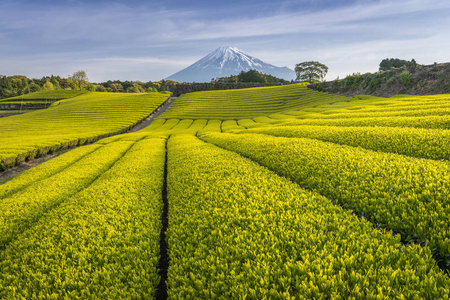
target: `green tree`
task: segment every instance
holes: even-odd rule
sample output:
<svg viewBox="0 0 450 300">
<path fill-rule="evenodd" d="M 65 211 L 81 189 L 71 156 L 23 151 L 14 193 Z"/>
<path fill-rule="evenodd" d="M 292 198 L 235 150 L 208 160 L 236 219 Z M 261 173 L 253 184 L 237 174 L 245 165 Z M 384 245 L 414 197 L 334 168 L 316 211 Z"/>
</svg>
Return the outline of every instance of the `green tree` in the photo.
<svg viewBox="0 0 450 300">
<path fill-rule="evenodd" d="M 158 82 L 153 82 L 152 85 L 152 87 L 156 89 L 156 91 L 161 91 L 161 84 Z"/>
<path fill-rule="evenodd" d="M 325 65 L 317 61 L 307 61 L 297 64 L 296 63 L 295 71 L 297 76 L 296 80 L 299 81 L 306 81 L 312 83 L 318 82 L 319 81 L 323 81 L 328 71 L 328 67 Z"/>
<path fill-rule="evenodd" d="M 43 86 L 43 90 L 54 90 L 54 85 L 48 80 Z"/>
<path fill-rule="evenodd" d="M 86 71 L 80 70 L 78 71 L 73 73 L 73 74 L 71 77 L 75 83 L 76 87 L 80 90 L 84 90 L 88 85 L 89 84 L 87 75 Z"/>
<path fill-rule="evenodd" d="M 117 83 L 112 83 L 109 85 L 109 89 L 110 88 L 112 92 L 123 92 L 124 90 L 123 86 L 121 85 L 123 84 Z"/>
<path fill-rule="evenodd" d="M 55 87 L 53 88 L 57 90 L 61 89 L 59 82 L 55 76 L 51 75 L 50 81 L 53 85 Z"/>
<path fill-rule="evenodd" d="M 265 77 L 263 73 L 259 72 L 256 70 L 250 70 L 246 72 L 242 71 L 241 72 L 238 76 L 238 82 L 250 82 L 257 83 L 255 82 L 262 83 L 267 83 L 267 79 Z"/>
<path fill-rule="evenodd" d="M 387 71 L 393 68 L 400 68 L 404 66 L 408 65 L 409 62 L 405 60 L 403 60 L 396 58 L 385 58 L 387 59 L 383 59 L 380 63 L 379 68 L 380 71 Z M 415 59 L 414 62 L 415 64 Z"/>
<path fill-rule="evenodd" d="M 399 74 L 399 75 L 402 85 L 406 86 L 410 84 L 411 84 L 411 73 L 407 71 L 403 71 L 403 72 Z"/>
<path fill-rule="evenodd" d="M 144 93 L 146 92 L 144 88 L 139 84 L 137 83 L 133 83 L 127 90 L 127 92 L 136 93 Z"/>
<path fill-rule="evenodd" d="M 32 82 L 29 87 L 30 93 L 40 91 L 41 89 L 38 84 L 37 84 L 34 82 Z"/>
<path fill-rule="evenodd" d="M 91 83 L 88 83 L 87 87 L 86 88 L 88 91 L 95 92 L 97 88 L 97 86 Z"/>
<path fill-rule="evenodd" d="M 101 92 L 107 92 L 107 91 L 106 87 L 100 84 L 98 85 L 96 85 L 96 91 Z"/>
</svg>

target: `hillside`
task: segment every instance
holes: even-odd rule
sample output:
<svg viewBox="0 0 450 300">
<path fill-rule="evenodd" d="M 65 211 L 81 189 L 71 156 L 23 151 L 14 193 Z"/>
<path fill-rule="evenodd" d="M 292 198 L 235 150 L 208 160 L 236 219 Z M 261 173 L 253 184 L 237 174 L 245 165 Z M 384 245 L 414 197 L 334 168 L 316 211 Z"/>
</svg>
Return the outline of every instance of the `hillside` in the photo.
<svg viewBox="0 0 450 300">
<path fill-rule="evenodd" d="M 162 117 L 165 118 L 182 118 L 194 119 L 201 118 L 225 120 L 229 119 L 252 118 L 260 116 L 265 116 L 290 110 L 303 108 L 306 106 L 341 101 L 349 101 L 346 97 L 318 93 L 307 89 L 303 83 L 282 86 L 263 87 L 233 90 L 224 90 L 197 92 L 185 94 L 181 95 L 167 111 Z"/>
<path fill-rule="evenodd" d="M 54 102 L 49 108 L 23 114 L 0 119 L 0 170 L 13 166 L 29 159 L 62 149 L 91 142 L 107 136 L 125 131 L 148 116 L 170 96 L 166 93 L 132 94 L 121 94 L 86 92 L 78 96 Z M 62 98 L 60 91 L 46 92 L 45 97 Z M 28 94 L 26 99 L 42 99 L 42 91 L 35 94 Z"/>
<path fill-rule="evenodd" d="M 78 96 L 87 92 L 88 91 L 72 90 L 52 90 L 50 91 L 40 91 L 10 98 L 0 99 L 0 111 L 4 111 L 7 116 L 8 113 L 13 114 L 19 112 L 24 112 L 32 110 L 42 109 L 47 108 L 52 105 L 55 101 L 66 99 Z"/>
<path fill-rule="evenodd" d="M 393 69 L 389 71 L 383 71 L 375 73 L 357 74 L 349 75 L 345 79 L 330 81 L 309 86 L 313 89 L 330 93 L 348 96 L 352 96 L 365 94 L 383 97 L 389 97 L 400 94 L 419 95 L 429 95 L 450 93 L 450 63 L 440 63 L 442 64 L 426 65 L 427 66 L 419 65 L 413 67 Z"/>
<path fill-rule="evenodd" d="M 450 183 L 448 176 L 450 169 L 450 95 L 378 97 L 370 96 L 343 97 L 310 90 L 300 83 L 288 86 L 190 93 L 177 98 L 172 106 L 145 129 L 102 139 L 90 145 L 79 147 L 26 172 L 0 186 L 0 298 L 63 298 L 154 299 L 447 299 L 450 292 Z M 71 138 L 91 136 L 95 130 L 111 131 L 126 126 L 163 100 L 162 94 L 116 95 L 94 93 L 64 100 L 46 110 L 8 118 L 9 127 L 0 128 L 10 136 L 0 147 L 3 152 L 12 141 L 20 141 L 15 150 L 31 149 L 32 134 L 43 140 L 37 129 L 60 136 L 58 142 Z M 21 128 L 35 123 L 28 132 Z"/>
</svg>

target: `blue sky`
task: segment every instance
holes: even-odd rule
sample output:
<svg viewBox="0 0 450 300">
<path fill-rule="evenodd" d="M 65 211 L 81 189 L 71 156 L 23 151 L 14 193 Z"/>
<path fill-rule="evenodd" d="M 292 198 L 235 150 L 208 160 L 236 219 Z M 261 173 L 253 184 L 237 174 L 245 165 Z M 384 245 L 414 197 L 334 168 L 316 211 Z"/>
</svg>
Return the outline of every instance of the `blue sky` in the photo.
<svg viewBox="0 0 450 300">
<path fill-rule="evenodd" d="M 278 66 L 287 66 L 293 69 L 296 63 L 309 60 L 317 60 L 329 66 L 328 81 L 357 72 L 363 73 L 376 71 L 381 60 L 388 57 L 407 59 L 415 58 L 418 63 L 450 62 L 450 17 L 450 2 L 446 0 L 350 0 L 342 1 L 320 0 L 198 1 L 169 0 L 165 1 L 75 0 L 1 0 L 0 5 L 0 75 L 24 75 L 35 78 L 53 74 L 65 77 L 78 70 L 86 70 L 91 82 L 98 82 L 110 79 L 152 81 L 160 80 L 188 66 L 217 48 L 225 45 L 236 46 L 251 55 Z"/>
</svg>

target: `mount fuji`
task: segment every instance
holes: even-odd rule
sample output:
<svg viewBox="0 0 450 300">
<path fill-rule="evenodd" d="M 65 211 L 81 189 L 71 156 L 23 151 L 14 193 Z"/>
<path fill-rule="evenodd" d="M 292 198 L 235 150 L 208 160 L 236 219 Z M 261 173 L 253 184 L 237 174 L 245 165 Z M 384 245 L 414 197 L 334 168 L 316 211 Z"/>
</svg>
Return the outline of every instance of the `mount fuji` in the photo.
<svg viewBox="0 0 450 300">
<path fill-rule="evenodd" d="M 210 82 L 213 78 L 230 76 L 231 75 L 237 75 L 242 71 L 248 71 L 253 69 L 265 74 L 269 74 L 273 76 L 287 80 L 291 80 L 296 78 L 295 72 L 287 67 L 278 67 L 264 62 L 257 58 L 251 56 L 236 47 L 225 46 L 227 47 L 220 47 L 203 58 L 186 68 L 164 79 L 173 80 L 179 82 Z"/>
</svg>

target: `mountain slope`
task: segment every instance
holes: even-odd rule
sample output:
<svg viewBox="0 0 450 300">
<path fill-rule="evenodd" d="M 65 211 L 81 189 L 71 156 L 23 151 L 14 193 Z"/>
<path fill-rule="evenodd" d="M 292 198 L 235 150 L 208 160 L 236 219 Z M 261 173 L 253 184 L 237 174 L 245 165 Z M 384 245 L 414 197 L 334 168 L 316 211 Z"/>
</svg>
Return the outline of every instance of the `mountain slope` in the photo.
<svg viewBox="0 0 450 300">
<path fill-rule="evenodd" d="M 242 71 L 246 71 L 253 69 L 263 73 L 272 75 L 276 77 L 288 80 L 295 79 L 295 72 L 287 67 L 278 67 L 264 62 L 257 58 L 251 56 L 245 53 L 241 50 L 235 47 L 226 46 L 228 47 L 220 47 L 195 63 L 188 67 L 166 78 L 166 80 L 173 80 L 179 82 L 209 82 L 212 78 L 229 76 L 238 74 Z"/>
<path fill-rule="evenodd" d="M 399 94 L 422 95 L 427 95 L 446 94 L 450 93 L 450 63 L 441 63 L 430 65 L 421 65 L 399 68 L 373 73 L 357 74 L 349 75 L 343 79 L 326 82 L 310 85 L 310 88 L 320 91 L 347 96 L 363 95 L 364 94 L 382 97 L 391 97 Z"/>
</svg>

